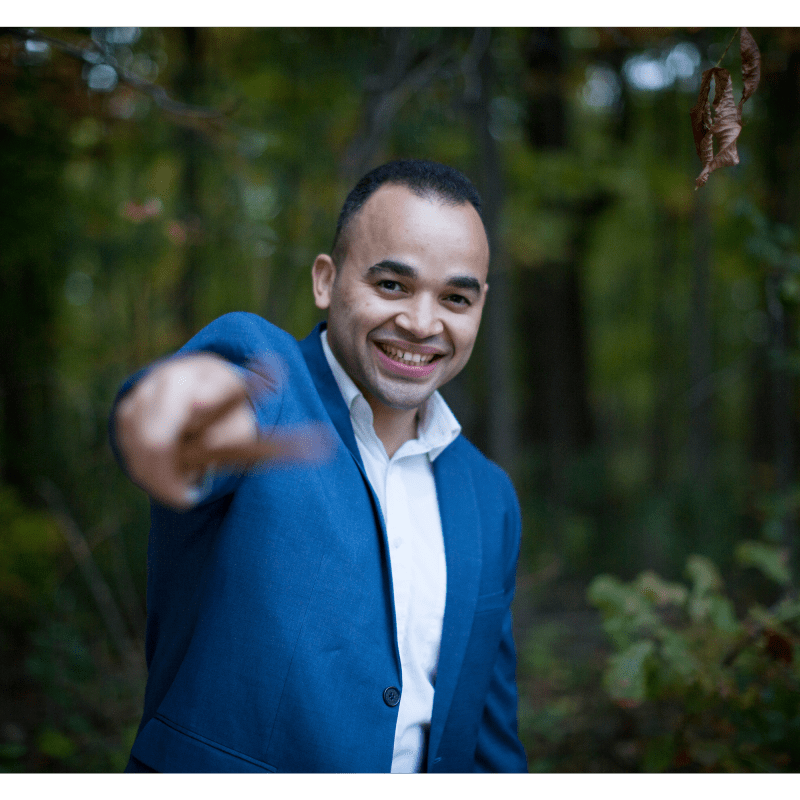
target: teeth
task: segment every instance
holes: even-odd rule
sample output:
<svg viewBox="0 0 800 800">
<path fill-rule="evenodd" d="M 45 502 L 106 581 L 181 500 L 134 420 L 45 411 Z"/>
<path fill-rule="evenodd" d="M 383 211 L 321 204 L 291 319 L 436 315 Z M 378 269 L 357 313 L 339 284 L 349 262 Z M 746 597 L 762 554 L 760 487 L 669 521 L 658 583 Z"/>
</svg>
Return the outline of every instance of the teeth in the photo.
<svg viewBox="0 0 800 800">
<path fill-rule="evenodd" d="M 397 360 L 401 360 L 408 363 L 421 364 L 426 364 L 433 360 L 434 356 L 432 355 L 422 355 L 408 352 L 386 345 L 382 344 L 381 347 L 388 355 Z"/>
</svg>

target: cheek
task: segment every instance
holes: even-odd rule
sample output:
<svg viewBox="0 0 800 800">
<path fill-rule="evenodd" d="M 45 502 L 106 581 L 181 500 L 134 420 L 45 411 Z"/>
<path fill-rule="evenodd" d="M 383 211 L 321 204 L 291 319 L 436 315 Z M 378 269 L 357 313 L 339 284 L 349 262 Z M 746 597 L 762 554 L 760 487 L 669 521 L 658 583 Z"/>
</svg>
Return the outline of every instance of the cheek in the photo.
<svg viewBox="0 0 800 800">
<path fill-rule="evenodd" d="M 332 307 L 335 307 L 340 318 L 347 321 L 347 325 L 363 325 L 373 318 L 381 314 L 382 301 L 373 292 L 356 289 L 339 290 L 334 296 Z"/>
<path fill-rule="evenodd" d="M 369 294 L 354 298 L 354 304 L 348 317 L 349 323 L 353 327 L 353 332 L 361 335 L 377 329 L 384 325 L 396 315 L 399 311 L 397 307 L 386 301 Z"/>
<path fill-rule="evenodd" d="M 460 324 L 456 325 L 451 328 L 454 344 L 459 356 L 463 358 L 468 358 L 474 346 L 477 336 L 480 317 L 476 320 L 471 318 L 458 320 Z"/>
</svg>

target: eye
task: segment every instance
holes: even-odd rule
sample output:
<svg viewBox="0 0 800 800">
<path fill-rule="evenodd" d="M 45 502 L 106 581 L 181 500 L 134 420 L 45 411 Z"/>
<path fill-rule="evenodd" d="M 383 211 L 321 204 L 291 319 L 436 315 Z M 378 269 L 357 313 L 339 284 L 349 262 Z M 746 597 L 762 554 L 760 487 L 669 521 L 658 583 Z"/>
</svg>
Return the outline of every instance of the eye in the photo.
<svg viewBox="0 0 800 800">
<path fill-rule="evenodd" d="M 376 285 L 387 292 L 393 293 L 398 292 L 403 290 L 402 285 L 396 281 L 388 279 L 385 279 L 378 281 Z"/>
<path fill-rule="evenodd" d="M 445 301 L 453 305 L 466 308 L 472 305 L 471 301 L 465 296 L 456 294 L 452 294 L 445 298 Z"/>
</svg>

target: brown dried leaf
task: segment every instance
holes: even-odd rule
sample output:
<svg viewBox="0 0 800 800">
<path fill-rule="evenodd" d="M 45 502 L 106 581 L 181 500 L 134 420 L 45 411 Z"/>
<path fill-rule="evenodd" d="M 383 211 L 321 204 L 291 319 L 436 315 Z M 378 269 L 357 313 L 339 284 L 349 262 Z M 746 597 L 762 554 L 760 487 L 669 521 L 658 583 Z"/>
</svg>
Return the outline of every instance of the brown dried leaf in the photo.
<svg viewBox="0 0 800 800">
<path fill-rule="evenodd" d="M 742 97 L 738 105 L 734 103 L 731 77 L 728 70 L 718 67 L 704 71 L 697 102 L 690 112 L 694 139 L 697 152 L 704 168 L 696 180 L 696 189 L 706 184 L 710 173 L 721 167 L 736 165 L 739 161 L 736 143 L 742 128 L 742 105 L 757 89 L 760 78 L 760 53 L 754 39 L 747 29 L 739 28 L 743 86 Z M 713 78 L 715 86 L 712 116 L 712 105 L 709 101 L 710 84 Z M 717 153 L 714 156 L 714 141 L 716 137 Z"/>
<path fill-rule="evenodd" d="M 739 103 L 740 110 L 744 103 L 756 90 L 760 81 L 760 51 L 755 41 L 747 28 L 743 27 L 740 30 L 740 46 L 743 87 L 742 97 Z"/>
<path fill-rule="evenodd" d="M 703 170 L 695 181 L 698 188 L 705 184 L 710 173 L 721 167 L 735 165 L 739 163 L 736 141 L 741 130 L 741 112 L 734 100 L 732 83 L 730 73 L 723 68 L 714 68 L 709 71 L 715 82 L 715 95 L 713 103 L 713 123 L 707 96 L 703 108 L 703 127 L 704 133 L 698 151 L 704 165 Z M 713 140 L 716 136 L 717 154 L 713 154 Z"/>
<path fill-rule="evenodd" d="M 739 107 L 735 104 L 731 77 L 729 71 L 722 69 L 717 69 L 715 78 L 714 121 L 710 132 L 717 138 L 718 146 L 718 152 L 712 162 L 710 172 L 722 166 L 729 166 L 738 164 L 739 160 L 736 148 L 736 141 L 741 131 L 741 112 Z"/>
<path fill-rule="evenodd" d="M 713 72 L 713 68 L 703 72 L 702 81 L 697 102 L 690 112 L 695 144 L 698 155 L 705 165 L 706 162 L 704 138 L 711 126 L 710 117 L 710 106 L 708 98 Z"/>
</svg>

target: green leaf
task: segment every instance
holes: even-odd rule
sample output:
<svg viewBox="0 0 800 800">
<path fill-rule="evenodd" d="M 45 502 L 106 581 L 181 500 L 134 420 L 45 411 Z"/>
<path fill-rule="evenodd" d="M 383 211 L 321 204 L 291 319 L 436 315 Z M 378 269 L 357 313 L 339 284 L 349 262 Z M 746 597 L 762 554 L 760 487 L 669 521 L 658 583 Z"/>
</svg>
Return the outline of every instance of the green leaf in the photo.
<svg viewBox="0 0 800 800">
<path fill-rule="evenodd" d="M 742 565 L 754 567 L 759 570 L 766 576 L 782 586 L 787 586 L 790 582 L 791 578 L 788 566 L 788 554 L 784 548 L 757 541 L 744 541 L 736 549 L 736 558 Z"/>
<path fill-rule="evenodd" d="M 725 628 L 729 627 L 725 611 L 717 601 L 723 599 L 720 594 L 723 587 L 723 582 L 720 574 L 715 564 L 709 558 L 695 554 L 687 559 L 686 571 L 693 584 L 688 606 L 689 617 L 694 621 L 698 622 L 709 619 Z"/>
<path fill-rule="evenodd" d="M 666 682 L 674 684 L 676 682 L 685 688 L 694 681 L 700 669 L 700 664 L 693 653 L 689 642 L 684 632 L 667 629 L 662 636 L 660 653 L 665 663 L 665 668 L 663 677 Z"/>
<path fill-rule="evenodd" d="M 636 580 L 637 590 L 657 606 L 676 605 L 683 605 L 687 601 L 688 591 L 682 584 L 667 582 L 654 572 L 649 570 L 640 574 Z"/>
<path fill-rule="evenodd" d="M 660 624 L 659 618 L 654 612 L 652 602 L 634 587 L 624 583 L 612 576 L 600 575 L 590 584 L 587 594 L 590 602 L 601 610 L 604 620 L 604 630 L 620 649 L 627 647 L 644 632 L 649 632 L 658 628 Z"/>
<path fill-rule="evenodd" d="M 776 618 L 782 622 L 788 622 L 797 619 L 800 615 L 800 600 L 796 600 L 784 599 L 775 611 Z"/>
<path fill-rule="evenodd" d="M 708 614 L 709 618 L 715 627 L 720 631 L 727 634 L 733 634 L 738 633 L 740 626 L 736 618 L 734 608 L 732 603 L 727 597 L 711 597 L 709 605 Z"/>
<path fill-rule="evenodd" d="M 647 696 L 647 670 L 653 656 L 655 648 L 654 642 L 647 640 L 643 640 L 635 643 L 622 652 L 613 656 L 609 660 L 609 665 L 603 679 L 605 688 L 615 700 L 623 700 L 638 703 L 643 702 Z"/>
<path fill-rule="evenodd" d="M 686 571 L 693 583 L 693 593 L 701 596 L 713 592 L 719 591 L 723 587 L 723 582 L 720 574 L 715 564 L 709 558 L 700 555 L 694 554 L 687 559 Z"/>
<path fill-rule="evenodd" d="M 39 736 L 37 744 L 40 751 L 44 754 L 58 760 L 65 760 L 72 756 L 76 751 L 76 745 L 71 739 L 62 733 L 52 728 L 45 728 Z"/>
<path fill-rule="evenodd" d="M 643 768 L 645 772 L 654 773 L 658 773 L 665 772 L 673 763 L 677 751 L 675 734 L 671 733 L 654 737 L 647 742 L 643 760 Z"/>
</svg>

